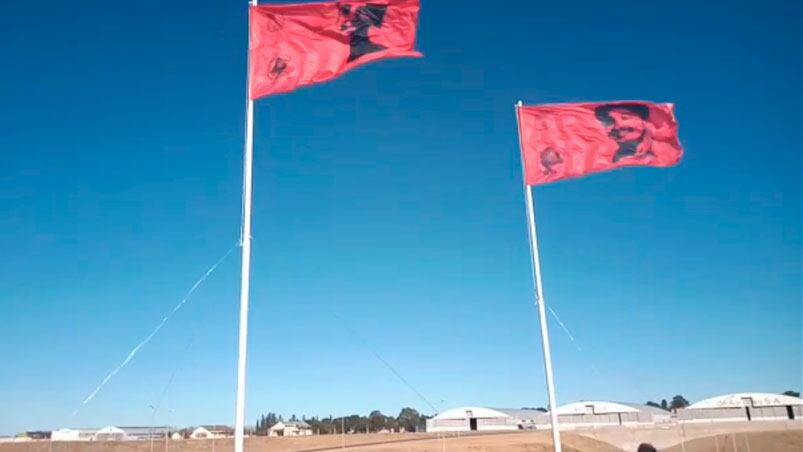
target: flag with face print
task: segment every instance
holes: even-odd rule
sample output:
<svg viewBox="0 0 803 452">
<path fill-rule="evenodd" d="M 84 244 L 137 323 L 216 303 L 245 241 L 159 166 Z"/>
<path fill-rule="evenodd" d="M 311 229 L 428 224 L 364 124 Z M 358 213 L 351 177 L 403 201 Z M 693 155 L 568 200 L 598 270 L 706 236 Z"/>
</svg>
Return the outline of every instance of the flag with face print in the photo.
<svg viewBox="0 0 803 452">
<path fill-rule="evenodd" d="M 250 7 L 250 38 L 249 43 L 250 93 L 252 100 L 267 95 L 291 91 L 299 87 L 329 80 L 355 67 L 377 60 L 398 57 L 422 57 L 421 53 L 414 49 L 419 10 L 419 0 L 377 0 L 309 3 L 297 4 L 266 4 Z"/>
<path fill-rule="evenodd" d="M 661 104 L 640 101 L 588 103 L 524 106 L 517 108 L 521 150 L 524 164 L 526 184 L 537 185 L 627 166 L 646 166 L 665 167 L 677 164 L 682 157 L 683 151 L 678 138 L 678 127 L 672 104 Z"/>
</svg>

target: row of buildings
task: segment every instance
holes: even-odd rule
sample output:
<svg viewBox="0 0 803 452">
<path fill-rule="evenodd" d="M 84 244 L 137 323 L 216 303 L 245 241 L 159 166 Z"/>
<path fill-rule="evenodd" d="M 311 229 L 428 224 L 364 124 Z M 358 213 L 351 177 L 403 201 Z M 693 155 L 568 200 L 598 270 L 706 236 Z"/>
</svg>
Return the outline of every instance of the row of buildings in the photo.
<svg viewBox="0 0 803 452">
<path fill-rule="evenodd" d="M 741 393 L 720 396 L 706 399 L 674 412 L 646 405 L 600 401 L 585 401 L 572 403 L 558 407 L 556 411 L 562 430 L 627 426 L 657 426 L 669 424 L 682 424 L 732 422 L 789 421 L 803 422 L 803 399 L 785 395 L 761 393 Z M 504 431 L 546 429 L 551 427 L 550 413 L 531 409 L 505 409 L 481 407 L 462 407 L 445 411 L 427 420 L 426 427 L 427 432 Z M 227 438 L 233 436 L 233 429 L 227 426 L 205 425 L 190 429 L 177 430 L 169 427 L 122 427 L 110 426 L 98 429 L 79 429 L 67 428 L 46 432 L 32 432 L 1 440 L 27 440 L 50 439 L 54 441 L 112 441 L 182 439 L 206 439 Z M 268 430 L 268 435 L 273 437 L 290 436 L 305 436 L 313 434 L 311 426 L 304 421 L 278 422 Z"/>
<path fill-rule="evenodd" d="M 773 420 L 797 420 L 803 422 L 803 399 L 784 395 L 760 393 L 741 393 L 720 396 L 700 401 L 674 413 L 655 407 L 637 404 L 597 401 L 576 402 L 558 407 L 556 411 L 561 429 L 597 428 L 619 426 L 646 426 L 677 423 L 745 422 Z M 550 413 L 528 409 L 500 409 L 480 407 L 460 407 L 443 412 L 427 421 L 427 432 L 487 431 L 523 430 L 551 428 Z"/>
<path fill-rule="evenodd" d="M 312 427 L 307 423 L 303 421 L 280 421 L 268 429 L 268 436 L 274 437 L 295 436 L 308 436 L 313 434 Z M 210 430 L 206 429 L 202 426 L 195 430 L 189 437 L 191 439 L 203 439 L 231 437 L 234 433 L 233 429 L 229 427 L 224 427 Z"/>
<path fill-rule="evenodd" d="M 194 439 L 198 440 L 230 438 L 235 433 L 231 427 L 220 425 L 204 425 L 189 429 L 177 429 L 165 426 L 142 427 L 110 426 L 102 428 L 66 428 L 55 430 L 51 432 L 33 432 L 19 436 L 18 438 L 34 440 L 41 439 L 50 439 L 54 441 L 68 442 L 81 441 L 114 441 L 153 440 L 163 440 L 167 437 L 174 440 L 183 439 Z M 277 437 L 286 436 L 303 436 L 312 435 L 312 427 L 304 421 L 288 421 L 277 423 L 268 430 L 269 436 Z"/>
<path fill-rule="evenodd" d="M 150 426 L 146 427 L 132 426 L 109 426 L 101 428 L 64 428 L 52 431 L 49 438 L 55 441 L 117 441 L 161 439 L 168 437 L 172 439 L 182 439 L 186 438 L 193 439 L 224 438 L 232 436 L 233 431 L 229 426 L 205 425 L 190 429 L 180 430 L 165 426 Z"/>
</svg>

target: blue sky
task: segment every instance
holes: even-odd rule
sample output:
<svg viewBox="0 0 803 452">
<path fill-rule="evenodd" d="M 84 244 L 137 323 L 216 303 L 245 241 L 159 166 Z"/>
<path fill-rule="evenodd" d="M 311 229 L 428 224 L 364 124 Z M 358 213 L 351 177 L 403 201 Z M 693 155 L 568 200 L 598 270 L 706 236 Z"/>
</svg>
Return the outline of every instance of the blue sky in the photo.
<svg viewBox="0 0 803 452">
<path fill-rule="evenodd" d="M 395 414 L 403 405 L 433 411 L 372 354 L 379 353 L 434 405 L 543 406 L 546 402 L 537 316 L 533 299 L 513 104 L 620 99 L 675 102 L 686 158 L 672 169 L 627 169 L 536 189 L 546 299 L 573 332 L 582 352 L 551 322 L 559 404 L 581 399 L 658 400 L 680 393 L 693 400 L 728 392 L 801 390 L 801 5 L 797 2 L 594 2 L 524 2 L 493 8 L 486 2 L 423 1 L 419 37 L 424 59 L 392 60 L 365 66 L 332 82 L 259 101 L 256 112 L 253 282 L 248 387 L 248 420 L 268 411 L 322 416 L 378 410 Z M 246 22 L 245 1 L 112 1 L 9 3 L 0 18 L 2 118 L 0 184 L 0 303 L 3 321 L 0 330 L 0 434 L 38 428 L 143 424 L 174 373 L 156 422 L 184 425 L 233 422 L 240 259 L 234 253 L 129 366 L 73 418 L 70 414 L 100 381 L 239 237 Z"/>
</svg>

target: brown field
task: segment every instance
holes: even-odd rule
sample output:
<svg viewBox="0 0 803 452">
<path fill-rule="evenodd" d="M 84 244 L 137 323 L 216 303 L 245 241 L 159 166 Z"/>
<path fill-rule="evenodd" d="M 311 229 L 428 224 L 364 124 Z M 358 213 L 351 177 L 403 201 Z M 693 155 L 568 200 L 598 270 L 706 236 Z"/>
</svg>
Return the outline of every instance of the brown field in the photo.
<svg viewBox="0 0 803 452">
<path fill-rule="evenodd" d="M 789 431 L 755 432 L 723 434 L 705 438 L 696 439 L 685 443 L 685 449 L 678 445 L 665 450 L 668 452 L 796 452 L 803 451 L 803 430 L 791 430 Z"/>
<path fill-rule="evenodd" d="M 327 436 L 284 438 L 248 438 L 246 445 L 246 452 L 335 452 L 341 450 L 353 452 L 363 451 L 368 452 L 548 452 L 553 449 L 549 432 L 538 432 L 463 435 L 440 438 L 433 434 L 404 434 Z M 780 431 L 738 432 L 694 439 L 686 442 L 682 448 L 679 444 L 658 450 L 665 452 L 803 452 L 803 429 Z M 43 441 L 37 442 L 0 444 L 0 452 L 150 452 L 150 441 L 129 442 L 52 443 Z M 169 440 L 166 450 L 164 441 L 154 441 L 153 452 L 231 452 L 233 448 L 232 440 Z M 619 452 L 623 450 L 602 441 L 568 432 L 562 432 L 564 452 Z M 636 444 L 628 444 L 625 450 L 635 450 Z M 345 449 L 340 448 L 345 440 Z"/>
<path fill-rule="evenodd" d="M 343 440 L 347 451 L 398 452 L 490 452 L 514 451 L 523 452 L 545 452 L 553 450 L 549 432 L 530 432 L 528 433 L 478 434 L 439 438 L 433 434 L 387 434 L 301 437 L 289 438 L 249 438 L 246 443 L 246 452 L 318 452 L 342 450 Z M 124 442 L 114 442 L 52 443 L 44 441 L 12 444 L 0 444 L 0 452 L 150 452 L 150 441 Z M 232 440 L 169 440 L 166 451 L 164 440 L 154 442 L 153 452 L 232 452 L 233 448 Z M 621 452 L 617 448 L 596 440 L 565 432 L 562 436 L 565 452 Z"/>
</svg>

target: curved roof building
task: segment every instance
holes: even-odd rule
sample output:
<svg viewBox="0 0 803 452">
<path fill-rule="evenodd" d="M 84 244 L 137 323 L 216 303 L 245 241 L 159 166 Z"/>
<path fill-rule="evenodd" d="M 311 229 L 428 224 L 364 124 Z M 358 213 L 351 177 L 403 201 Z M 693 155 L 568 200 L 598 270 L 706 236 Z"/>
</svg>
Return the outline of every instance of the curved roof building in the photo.
<svg viewBox="0 0 803 452">
<path fill-rule="evenodd" d="M 558 418 L 561 428 L 599 427 L 610 426 L 637 425 L 647 425 L 671 422 L 671 413 L 661 409 L 645 405 L 628 403 L 601 401 L 581 401 L 560 406 L 557 410 Z"/>
<path fill-rule="evenodd" d="M 690 423 L 701 422 L 725 422 L 771 420 L 793 420 L 803 418 L 803 399 L 779 394 L 763 393 L 734 393 L 713 397 L 697 402 L 678 412 L 678 418 L 680 422 Z"/>
<path fill-rule="evenodd" d="M 542 411 L 526 409 L 490 408 L 483 407 L 470 406 L 451 409 L 440 413 L 431 419 L 427 420 L 427 432 L 483 431 L 507 431 L 536 428 L 539 418 L 545 416 Z"/>
</svg>

